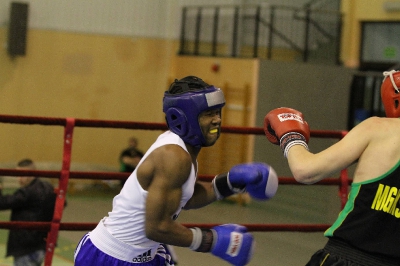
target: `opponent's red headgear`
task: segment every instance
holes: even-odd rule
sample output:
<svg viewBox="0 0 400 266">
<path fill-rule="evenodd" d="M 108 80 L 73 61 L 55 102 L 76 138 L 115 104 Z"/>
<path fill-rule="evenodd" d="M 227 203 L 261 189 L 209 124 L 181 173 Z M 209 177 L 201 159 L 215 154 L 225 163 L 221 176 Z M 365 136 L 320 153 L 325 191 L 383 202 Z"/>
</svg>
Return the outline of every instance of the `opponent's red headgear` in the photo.
<svg viewBox="0 0 400 266">
<path fill-rule="evenodd" d="M 400 84 L 400 71 L 392 70 L 387 72 L 383 72 L 384 78 L 381 87 L 381 96 L 383 103 L 385 111 L 387 117 L 391 117 L 396 118 L 400 117 L 400 88 L 399 90 Z"/>
</svg>

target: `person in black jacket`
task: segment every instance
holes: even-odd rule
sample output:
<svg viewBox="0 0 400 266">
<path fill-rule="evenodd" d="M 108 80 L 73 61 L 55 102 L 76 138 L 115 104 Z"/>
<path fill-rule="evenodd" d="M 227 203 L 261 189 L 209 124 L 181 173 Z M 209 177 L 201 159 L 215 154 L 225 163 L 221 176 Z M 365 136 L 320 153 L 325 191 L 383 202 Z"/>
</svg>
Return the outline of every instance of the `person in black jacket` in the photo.
<svg viewBox="0 0 400 266">
<path fill-rule="evenodd" d="M 4 210 L 11 209 L 11 221 L 51 221 L 53 216 L 56 195 L 53 187 L 50 183 L 43 181 L 36 177 L 30 176 L 22 176 L 17 178 L 21 187 L 11 195 L 3 195 L 0 186 L 0 210 Z M 47 231 L 23 230 L 10 230 L 8 235 L 6 257 L 14 256 L 14 266 L 39 266 L 43 263 L 45 252 Z M 35 170 L 35 163 L 30 159 L 24 159 L 19 162 L 16 169 L 21 170 Z"/>
</svg>

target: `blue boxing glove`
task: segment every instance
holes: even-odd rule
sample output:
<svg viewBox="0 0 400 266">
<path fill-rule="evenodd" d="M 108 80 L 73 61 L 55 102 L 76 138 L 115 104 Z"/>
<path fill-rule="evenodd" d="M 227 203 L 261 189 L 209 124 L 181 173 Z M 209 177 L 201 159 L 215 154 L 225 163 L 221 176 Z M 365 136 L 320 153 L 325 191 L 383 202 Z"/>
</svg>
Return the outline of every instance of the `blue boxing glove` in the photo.
<svg viewBox="0 0 400 266">
<path fill-rule="evenodd" d="M 267 200 L 274 196 L 278 187 L 278 178 L 274 169 L 270 166 L 264 163 L 249 163 L 245 164 L 240 164 L 232 167 L 228 173 L 217 175 L 213 180 L 213 185 L 216 196 L 217 194 L 217 199 L 222 199 L 236 193 L 248 192 L 253 198 L 261 200 Z"/>
<path fill-rule="evenodd" d="M 236 224 L 224 224 L 209 229 L 191 228 L 194 235 L 192 245 L 189 247 L 193 250 L 201 252 L 210 252 L 214 255 L 236 266 L 242 266 L 247 264 L 251 259 L 253 254 L 254 240 L 253 236 L 248 232 L 246 227 Z"/>
</svg>

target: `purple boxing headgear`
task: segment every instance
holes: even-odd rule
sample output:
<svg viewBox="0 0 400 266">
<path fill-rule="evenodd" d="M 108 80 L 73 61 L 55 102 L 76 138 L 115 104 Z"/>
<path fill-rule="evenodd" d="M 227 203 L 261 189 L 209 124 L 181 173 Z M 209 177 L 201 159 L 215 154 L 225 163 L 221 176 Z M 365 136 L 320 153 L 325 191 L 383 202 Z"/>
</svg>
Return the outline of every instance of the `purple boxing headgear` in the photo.
<svg viewBox="0 0 400 266">
<path fill-rule="evenodd" d="M 224 93 L 220 89 L 206 83 L 199 78 L 193 76 L 189 76 L 171 84 L 170 89 L 164 93 L 163 104 L 163 111 L 166 116 L 166 121 L 170 130 L 181 137 L 185 142 L 193 146 L 205 146 L 206 142 L 201 130 L 198 119 L 199 114 L 207 110 L 221 108 L 225 105 Z"/>
</svg>

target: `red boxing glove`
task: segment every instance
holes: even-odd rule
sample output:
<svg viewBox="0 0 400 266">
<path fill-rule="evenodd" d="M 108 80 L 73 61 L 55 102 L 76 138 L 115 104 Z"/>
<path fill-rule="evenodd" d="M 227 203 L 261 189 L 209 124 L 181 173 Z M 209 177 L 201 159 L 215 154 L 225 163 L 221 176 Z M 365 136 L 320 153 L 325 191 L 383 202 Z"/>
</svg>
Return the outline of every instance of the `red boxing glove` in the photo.
<svg viewBox="0 0 400 266">
<path fill-rule="evenodd" d="M 307 122 L 303 120 L 303 114 L 297 110 L 289 108 L 281 107 L 282 108 L 277 108 L 271 111 L 265 116 L 264 121 L 264 131 L 267 138 L 272 144 L 280 145 L 285 157 L 287 157 L 288 150 L 294 145 L 301 145 L 308 149 L 308 143 L 310 136 L 310 132 L 309 127 Z"/>
</svg>

